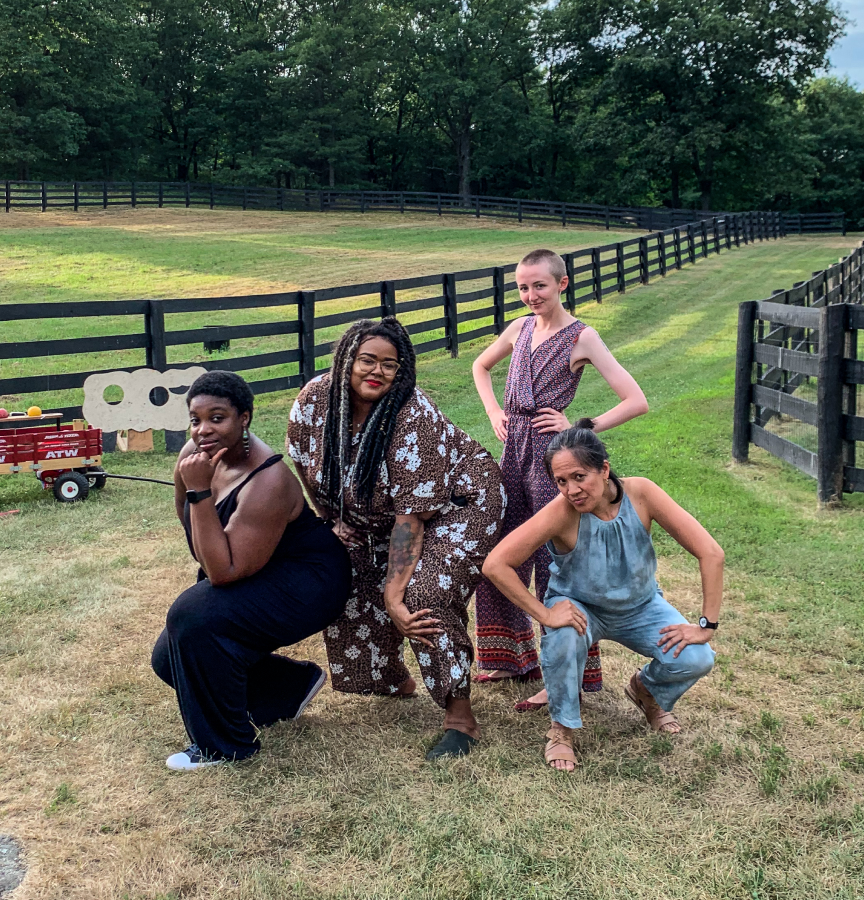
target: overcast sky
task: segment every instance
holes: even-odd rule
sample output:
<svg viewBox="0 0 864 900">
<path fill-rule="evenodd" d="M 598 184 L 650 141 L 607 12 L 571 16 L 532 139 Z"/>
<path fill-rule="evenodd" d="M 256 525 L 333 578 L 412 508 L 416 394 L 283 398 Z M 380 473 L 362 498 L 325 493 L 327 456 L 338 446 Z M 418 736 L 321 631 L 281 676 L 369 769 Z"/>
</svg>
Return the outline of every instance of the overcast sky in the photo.
<svg viewBox="0 0 864 900">
<path fill-rule="evenodd" d="M 841 77 L 846 76 L 860 89 L 864 89 L 864 0 L 840 0 L 839 4 L 843 9 L 849 19 L 854 21 L 847 27 L 847 35 L 839 41 L 829 55 L 831 66 L 828 73 Z"/>
</svg>

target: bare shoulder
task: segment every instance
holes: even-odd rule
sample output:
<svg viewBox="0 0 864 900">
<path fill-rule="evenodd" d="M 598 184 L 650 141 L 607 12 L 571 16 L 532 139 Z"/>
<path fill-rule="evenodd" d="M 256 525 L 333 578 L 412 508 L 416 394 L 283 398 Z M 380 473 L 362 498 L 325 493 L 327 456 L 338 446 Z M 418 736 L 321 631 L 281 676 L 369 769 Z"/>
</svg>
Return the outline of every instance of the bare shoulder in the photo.
<svg viewBox="0 0 864 900">
<path fill-rule="evenodd" d="M 282 459 L 256 474 L 244 490 L 240 492 L 238 507 L 244 506 L 248 508 L 253 506 L 259 509 L 265 509 L 291 503 L 301 491 L 299 483 L 294 475 Z"/>
<path fill-rule="evenodd" d="M 583 352 L 589 352 L 595 348 L 609 351 L 596 329 L 591 326 L 586 325 L 584 329 L 580 332 L 577 345 L 583 349 Z"/>
<path fill-rule="evenodd" d="M 648 492 L 650 493 L 652 489 L 660 490 L 654 482 L 644 477 L 636 476 L 628 476 L 620 479 L 625 488 L 626 492 L 631 496 L 641 496 Z"/>
</svg>

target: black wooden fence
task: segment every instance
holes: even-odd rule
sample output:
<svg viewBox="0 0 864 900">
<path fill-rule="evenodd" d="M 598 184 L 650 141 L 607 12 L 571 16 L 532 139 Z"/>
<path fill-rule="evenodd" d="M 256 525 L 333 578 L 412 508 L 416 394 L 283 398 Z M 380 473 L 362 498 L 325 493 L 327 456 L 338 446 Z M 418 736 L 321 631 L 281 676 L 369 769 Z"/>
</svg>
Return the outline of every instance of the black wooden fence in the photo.
<svg viewBox="0 0 864 900">
<path fill-rule="evenodd" d="M 510 265 L 314 290 L 247 296 L 207 298 L 0 304 L 0 361 L 130 351 L 142 353 L 137 366 L 126 359 L 98 372 L 131 371 L 144 365 L 159 370 L 199 365 L 209 369 L 240 371 L 275 368 L 279 375 L 249 382 L 255 394 L 298 388 L 324 370 L 341 327 L 362 317 L 375 318 L 390 314 L 406 317 L 408 333 L 420 339 L 414 346 L 418 354 L 444 348 L 457 357 L 460 343 L 503 331 L 508 315 L 524 308 L 511 276 L 517 265 Z M 781 236 L 778 214 L 747 213 L 696 222 L 621 242 L 577 250 L 564 256 L 570 280 L 565 300 L 571 311 L 584 302 L 602 302 L 604 297 L 725 249 Z M 134 333 L 27 341 L 10 339 L 10 323 L 25 320 L 51 320 L 61 334 L 69 319 L 106 316 L 138 318 L 144 328 Z M 0 395 L 16 401 L 23 396 L 72 417 L 81 416 L 81 406 L 57 407 L 43 393 L 80 389 L 92 371 L 69 372 L 65 359 L 52 370 L 47 364 L 41 374 L 0 378 Z M 284 348 L 269 352 L 200 361 L 189 359 L 202 354 L 187 351 L 176 353 L 173 348 L 272 335 L 285 336 Z M 166 317 L 218 311 L 272 309 L 275 321 L 174 330 L 166 326 Z"/>
<path fill-rule="evenodd" d="M 47 209 L 129 206 L 236 208 L 263 210 L 349 211 L 394 210 L 442 215 L 449 214 L 550 221 L 563 225 L 596 225 L 608 228 L 633 227 L 649 231 L 685 225 L 701 218 L 724 217 L 726 213 L 646 207 L 631 207 L 530 200 L 474 195 L 466 199 L 457 194 L 421 192 L 334 190 L 300 190 L 284 188 L 244 187 L 194 182 L 173 183 L 157 182 L 39 182 L 5 181 L 4 210 L 23 208 Z M 845 232 L 844 213 L 789 214 L 779 213 L 745 213 L 742 215 L 777 216 L 782 233 Z"/>
<path fill-rule="evenodd" d="M 864 330 L 864 244 L 843 260 L 788 290 L 774 292 L 770 300 L 742 302 L 739 311 L 733 446 L 733 459 L 746 462 L 751 442 L 816 479 L 818 498 L 822 504 L 842 500 L 843 492 L 864 491 L 864 457 L 856 457 L 856 442 L 864 442 L 864 404 L 859 404 L 857 385 L 864 385 L 864 341 L 859 347 L 858 332 Z"/>
</svg>

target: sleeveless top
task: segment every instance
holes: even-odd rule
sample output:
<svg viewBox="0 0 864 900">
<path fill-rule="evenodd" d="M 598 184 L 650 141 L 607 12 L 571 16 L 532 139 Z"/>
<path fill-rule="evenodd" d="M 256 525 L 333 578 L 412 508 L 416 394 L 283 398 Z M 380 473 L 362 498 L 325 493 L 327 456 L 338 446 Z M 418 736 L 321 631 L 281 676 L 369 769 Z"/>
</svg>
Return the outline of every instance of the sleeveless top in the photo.
<svg viewBox="0 0 864 900">
<path fill-rule="evenodd" d="M 532 353 L 531 344 L 537 317 L 531 315 L 524 324 L 514 346 L 506 381 L 504 411 L 509 415 L 535 416 L 538 408 L 552 408 L 562 412 L 572 403 L 584 369 L 580 368 L 575 373 L 570 370 L 570 355 L 573 345 L 587 325 L 577 320 L 543 341 Z M 552 434 L 543 437 L 551 441 Z"/>
<path fill-rule="evenodd" d="M 634 609 L 654 597 L 659 591 L 656 579 L 656 556 L 651 538 L 625 491 L 617 516 L 607 522 L 590 513 L 581 514 L 576 546 L 567 554 L 558 553 L 551 541 L 546 544 L 553 560 L 550 566 L 550 579 L 546 597 L 567 597 L 610 612 L 623 612 Z"/>
<path fill-rule="evenodd" d="M 297 535 L 324 524 L 310 509 L 304 498 L 303 508 L 298 516 L 288 523 L 269 562 L 295 555 L 290 552 L 290 545 Z M 275 454 L 255 469 L 237 486 L 217 503 L 215 509 L 224 530 L 237 508 L 239 493 L 256 474 L 282 460 L 283 454 Z M 196 559 L 192 541 L 190 504 L 187 499 L 184 508 L 184 527 L 191 555 Z"/>
</svg>

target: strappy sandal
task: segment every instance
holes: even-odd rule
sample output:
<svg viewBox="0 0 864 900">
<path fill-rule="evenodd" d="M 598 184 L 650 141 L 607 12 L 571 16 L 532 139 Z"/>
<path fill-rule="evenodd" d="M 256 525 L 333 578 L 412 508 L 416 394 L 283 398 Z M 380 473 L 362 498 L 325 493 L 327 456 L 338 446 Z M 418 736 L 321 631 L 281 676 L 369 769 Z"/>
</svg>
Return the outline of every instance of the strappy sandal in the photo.
<svg viewBox="0 0 864 900">
<path fill-rule="evenodd" d="M 678 721 L 672 712 L 665 711 L 660 708 L 656 701 L 642 684 L 637 671 L 631 678 L 629 683 L 624 689 L 625 697 L 644 714 L 647 722 L 653 732 L 664 733 L 672 735 L 679 733 L 681 729 Z"/>
<path fill-rule="evenodd" d="M 553 725 L 545 735 L 548 740 L 544 750 L 544 755 L 547 765 L 556 771 L 571 772 L 574 770 L 560 769 L 556 767 L 552 763 L 560 761 L 572 763 L 575 770 L 579 763 L 574 752 L 572 734 L 568 734 L 560 727 Z"/>
</svg>

